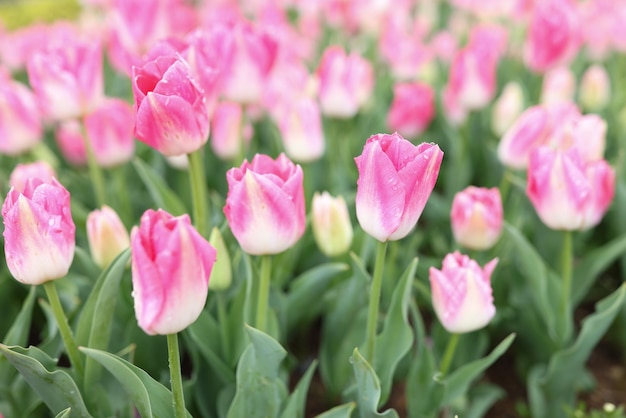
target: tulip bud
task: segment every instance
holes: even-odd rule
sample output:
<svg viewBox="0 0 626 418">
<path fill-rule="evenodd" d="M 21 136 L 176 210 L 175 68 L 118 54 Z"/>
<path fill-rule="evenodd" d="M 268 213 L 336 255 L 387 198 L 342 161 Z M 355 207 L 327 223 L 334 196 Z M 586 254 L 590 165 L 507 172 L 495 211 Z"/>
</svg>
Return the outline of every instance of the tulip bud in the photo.
<svg viewBox="0 0 626 418">
<path fill-rule="evenodd" d="M 188 215 L 175 217 L 160 209 L 156 211 L 148 209 L 141 218 L 140 225 L 133 228 L 131 232 L 131 260 L 134 306 L 139 326 L 148 334 L 153 335 L 157 334 L 164 335 L 180 332 L 196 320 L 204 307 L 208 293 L 208 283 L 216 256 L 216 251 L 192 226 Z"/>
<path fill-rule="evenodd" d="M 492 130 L 496 135 L 501 136 L 512 126 L 523 110 L 524 102 L 524 95 L 522 87 L 518 82 L 508 82 L 505 86 L 501 94 L 494 104 L 491 121 L 492 121 Z"/>
<path fill-rule="evenodd" d="M 37 178 L 41 180 L 45 183 L 50 183 L 56 174 L 53 168 L 45 161 L 36 161 L 36 162 L 25 164 L 18 164 L 11 173 L 9 180 L 9 186 L 21 193 L 24 191 L 28 179 L 33 178 Z"/>
<path fill-rule="evenodd" d="M 74 257 L 75 243 L 75 226 L 71 216 L 69 192 L 55 179 L 46 184 L 40 179 L 32 178 L 27 180 L 23 193 L 11 188 L 5 199 L 2 209 L 4 224 L 5 253 L 7 265 L 14 278 L 23 284 L 36 285 L 52 280 L 64 277 L 67 273 Z"/>
<path fill-rule="evenodd" d="M 239 168 L 232 168 L 227 173 L 228 191 L 224 213 L 233 233 L 243 250 L 249 254 L 258 255 L 276 254 L 284 251 L 294 245 L 304 233 L 306 220 L 302 168 L 289 160 L 283 153 L 275 161 L 266 155 L 258 154 L 249 163 L 246 159 Z"/>
<path fill-rule="evenodd" d="M 471 186 L 456 194 L 453 200 L 451 214 L 451 220 L 452 228 L 455 239 L 460 245 L 473 250 L 484 250 L 493 246 L 499 238 L 503 228 L 503 208 L 499 189 L 495 188 L 489 189 Z"/>
<path fill-rule="evenodd" d="M 356 212 L 359 223 L 365 232 L 382 242 L 390 240 L 398 240 L 406 236 L 415 226 L 435 185 L 444 153 L 435 144 L 423 143 L 416 146 L 395 133 L 391 135 L 383 134 L 374 135 L 367 140 L 361 155 L 355 159 L 359 174 L 357 183 L 356 204 Z"/>
<path fill-rule="evenodd" d="M 327 192 L 323 192 L 320 196 L 319 192 L 314 194 L 312 202 L 312 228 L 317 245 L 323 253 L 330 257 L 337 256 L 343 254 L 349 250 L 352 242 L 353 234 L 353 230 L 346 203 L 342 196 L 334 198 Z"/>
<path fill-rule="evenodd" d="M 210 144 L 213 151 L 218 157 L 224 160 L 233 160 L 241 155 L 244 142 L 242 125 L 244 122 L 242 106 L 238 103 L 226 102 L 222 102 L 216 106 L 212 120 L 211 139 Z"/>
<path fill-rule="evenodd" d="M 104 206 L 99 210 L 95 210 L 89 213 L 86 223 L 87 235 L 89 245 L 93 260 L 100 267 L 104 269 L 124 250 L 130 246 L 129 235 L 127 230 L 116 212 L 108 206 Z"/>
<path fill-rule="evenodd" d="M 8 75 L 0 74 L 0 153 L 13 156 L 23 153 L 31 149 L 43 139 L 43 135 L 39 111 L 37 105 L 34 94 L 24 85 L 10 79 Z"/>
<path fill-rule="evenodd" d="M 496 311 L 493 301 L 491 282 L 491 276 L 498 262 L 497 258 L 491 261 L 482 269 L 476 262 L 465 255 L 456 252 L 447 255 L 443 261 L 443 265 L 441 271 L 431 266 L 429 273 L 432 292 L 432 302 L 435 313 L 446 330 L 452 333 L 465 333 L 483 328 L 491 321 Z"/>
<path fill-rule="evenodd" d="M 217 250 L 217 257 L 214 265 L 209 284 L 209 289 L 216 291 L 226 290 L 230 285 L 232 281 L 232 274 L 231 259 L 222 235 L 218 227 L 214 227 L 211 232 L 209 239 L 210 244 Z"/>
<path fill-rule="evenodd" d="M 435 94 L 432 87 L 423 83 L 399 83 L 394 86 L 394 96 L 389 111 L 387 119 L 387 124 L 391 131 L 396 131 L 406 138 L 415 138 L 421 134 L 429 125 L 435 115 Z"/>
<path fill-rule="evenodd" d="M 322 124 L 319 107 L 314 100 L 307 98 L 302 98 L 291 103 L 286 108 L 284 113 L 278 122 L 279 127 L 286 154 L 292 159 L 297 162 L 310 162 L 321 158 L 325 150 L 325 144 Z"/>
<path fill-rule="evenodd" d="M 542 86 L 540 103 L 550 105 L 571 102 L 574 98 L 576 87 L 576 80 L 572 70 L 568 67 L 558 67 L 549 71 L 545 74 Z"/>
<path fill-rule="evenodd" d="M 583 75 L 581 81 L 579 95 L 579 100 L 582 107 L 587 110 L 594 111 L 598 111 L 606 107 L 610 99 L 611 88 L 609 75 L 608 74 L 604 67 L 596 64 L 588 68 Z"/>
</svg>

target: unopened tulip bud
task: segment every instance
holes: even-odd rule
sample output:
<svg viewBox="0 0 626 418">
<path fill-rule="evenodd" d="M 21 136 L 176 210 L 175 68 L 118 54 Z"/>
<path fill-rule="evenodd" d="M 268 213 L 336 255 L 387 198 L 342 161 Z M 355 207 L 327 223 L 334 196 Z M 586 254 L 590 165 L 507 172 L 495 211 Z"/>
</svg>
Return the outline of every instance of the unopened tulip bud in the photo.
<svg viewBox="0 0 626 418">
<path fill-rule="evenodd" d="M 346 203 L 342 196 L 335 198 L 331 196 L 327 191 L 320 194 L 315 192 L 312 202 L 312 228 L 317 245 L 323 253 L 330 257 L 337 256 L 346 253 L 350 248 L 353 236 L 353 230 Z"/>
<path fill-rule="evenodd" d="M 278 122 L 282 140 L 287 155 L 296 162 L 310 162 L 321 158 L 325 150 L 325 143 L 321 118 L 319 107 L 313 99 L 307 98 L 303 98 L 293 102 L 287 106 L 284 113 Z"/>
<path fill-rule="evenodd" d="M 71 216 L 69 192 L 55 179 L 46 184 L 40 179 L 32 178 L 27 180 L 23 193 L 11 188 L 5 199 L 2 209 L 4 224 L 5 255 L 8 268 L 15 279 L 24 284 L 35 285 L 64 277 L 67 273 L 74 257 L 75 243 L 75 226 Z"/>
<path fill-rule="evenodd" d="M 597 64 L 588 68 L 583 75 L 581 81 L 579 93 L 579 100 L 582 107 L 587 110 L 594 111 L 598 111 L 606 107 L 609 101 L 611 92 L 610 78 L 605 68 Z"/>
<path fill-rule="evenodd" d="M 451 218 L 452 229 L 455 239 L 460 245 L 473 250 L 484 250 L 493 246 L 499 238 L 503 228 L 503 209 L 499 189 L 495 188 L 489 189 L 471 186 L 456 194 L 452 203 Z"/>
<path fill-rule="evenodd" d="M 549 71 L 545 74 L 542 86 L 540 103 L 547 105 L 551 105 L 571 102 L 574 98 L 576 87 L 576 81 L 573 71 L 568 67 L 558 67 Z"/>
<path fill-rule="evenodd" d="M 220 291 L 229 288 L 232 281 L 232 274 L 231 259 L 222 235 L 218 227 L 214 227 L 211 232 L 209 239 L 210 244 L 216 249 L 217 256 L 211 275 L 211 279 L 209 283 L 209 289 L 216 291 Z"/>
<path fill-rule="evenodd" d="M 116 212 L 108 206 L 104 206 L 99 210 L 95 210 L 89 213 L 86 223 L 87 235 L 89 245 L 93 260 L 100 267 L 104 269 L 124 250 L 130 246 L 129 234 Z"/>
<path fill-rule="evenodd" d="M 518 82 L 509 82 L 504 88 L 501 94 L 494 104 L 492 115 L 492 127 L 493 131 L 496 135 L 501 136 L 511 127 L 523 110 L 524 102 L 524 95 L 522 87 Z"/>
<path fill-rule="evenodd" d="M 458 252 L 447 254 L 443 261 L 443 265 L 441 270 L 431 267 L 429 273 L 432 292 L 432 302 L 435 313 L 446 330 L 452 333 L 465 333 L 483 328 L 491 321 L 496 311 L 493 301 L 491 282 L 491 276 L 498 262 L 498 259 L 491 260 L 483 269 L 474 260 Z"/>
</svg>

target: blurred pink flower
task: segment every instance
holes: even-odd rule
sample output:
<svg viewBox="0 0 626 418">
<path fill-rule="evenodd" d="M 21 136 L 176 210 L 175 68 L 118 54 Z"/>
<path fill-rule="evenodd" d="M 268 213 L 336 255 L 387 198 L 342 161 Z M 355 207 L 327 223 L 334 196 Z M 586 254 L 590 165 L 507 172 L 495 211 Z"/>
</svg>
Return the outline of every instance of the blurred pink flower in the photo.
<svg viewBox="0 0 626 418">
<path fill-rule="evenodd" d="M 579 91 L 579 102 L 584 109 L 592 111 L 598 111 L 604 109 L 609 103 L 611 96 L 611 84 L 609 75 L 604 67 L 599 64 L 593 64 L 583 74 L 581 79 Z"/>
<path fill-rule="evenodd" d="M 51 121 L 62 121 L 83 116 L 95 109 L 104 97 L 103 70 L 103 62 L 102 51 L 99 41 L 84 41 L 73 39 L 66 39 L 63 43 L 51 44 L 46 48 L 35 52 L 28 61 L 27 68 L 30 83 L 37 97 L 39 106 L 45 118 Z"/>
<path fill-rule="evenodd" d="M 73 260 L 75 247 L 75 227 L 71 213 L 69 192 L 54 178 L 48 184 L 37 178 L 30 178 L 26 183 L 23 192 L 11 188 L 1 209 L 4 222 L 4 246 L 7 265 L 14 278 L 23 284 L 36 285 L 64 277 L 67 273 Z"/>
<path fill-rule="evenodd" d="M 23 153 L 31 149 L 43 139 L 43 132 L 40 113 L 37 106 L 35 95 L 24 85 L 11 79 L 9 75 L 0 73 L 0 154 L 15 156 Z"/>
<path fill-rule="evenodd" d="M 266 155 L 258 154 L 249 163 L 246 159 L 239 168 L 232 168 L 227 173 L 228 191 L 224 213 L 235 238 L 246 253 L 257 255 L 264 255 L 281 253 L 294 245 L 304 233 L 306 221 L 302 168 L 290 161 L 283 153 L 275 160 Z"/>
<path fill-rule="evenodd" d="M 314 99 L 305 97 L 293 100 L 291 104 L 287 106 L 283 114 L 278 117 L 278 124 L 281 135 L 282 142 L 288 157 L 297 162 L 309 162 L 317 160 L 323 156 L 325 149 L 325 141 L 319 106 Z"/>
<path fill-rule="evenodd" d="M 574 74 L 569 67 L 564 66 L 562 67 L 557 67 L 549 70 L 545 73 L 542 86 L 540 102 L 543 104 L 549 105 L 572 102 L 574 98 L 576 87 L 576 79 Z"/>
<path fill-rule="evenodd" d="M 436 144 L 422 143 L 416 146 L 395 133 L 390 135 L 380 134 L 372 136 L 367 140 L 361 155 L 355 158 L 359 174 L 357 183 L 356 206 L 357 219 L 365 232 L 382 242 L 404 238 L 415 226 L 437 181 L 443 153 Z"/>
<path fill-rule="evenodd" d="M 482 268 L 473 260 L 457 251 L 444 257 L 441 271 L 431 266 L 429 272 L 432 295 L 432 303 L 436 314 L 444 328 L 450 333 L 465 333 L 480 329 L 486 326 L 494 316 L 496 311 L 493 301 L 491 282 L 491 276 L 498 262 L 497 258 L 492 260 Z"/>
<path fill-rule="evenodd" d="M 466 248 L 474 250 L 483 250 L 491 248 L 497 241 L 501 234 L 503 226 L 503 209 L 499 188 L 493 188 L 489 189 L 471 186 L 455 194 L 452 204 L 451 215 L 452 229 L 456 242 Z"/>
<path fill-rule="evenodd" d="M 347 54 L 340 46 L 329 46 L 324 52 L 317 72 L 320 82 L 319 96 L 321 113 L 327 116 L 339 118 L 350 118 L 354 116 L 370 97 L 374 84 L 373 70 L 369 62 L 356 53 Z"/>
<path fill-rule="evenodd" d="M 536 2 L 533 10 L 524 47 L 524 60 L 530 69 L 537 72 L 543 72 L 551 68 L 568 63 L 577 53 L 580 46 L 582 37 L 580 17 L 574 1 L 570 0 L 543 0 Z"/>
<path fill-rule="evenodd" d="M 14 168 L 10 175 L 9 182 L 9 186 L 21 193 L 23 192 L 29 179 L 34 178 L 40 179 L 43 183 L 50 183 L 56 176 L 55 170 L 45 161 L 36 161 L 31 163 L 19 164 Z"/>
<path fill-rule="evenodd" d="M 399 132 L 403 137 L 412 139 L 417 137 L 429 126 L 435 115 L 435 94 L 433 89 L 430 85 L 418 82 L 412 83 L 396 83 L 393 90 L 394 94 L 387 118 L 387 124 L 390 130 Z"/>
<path fill-rule="evenodd" d="M 527 194 L 538 215 L 545 225 L 552 229 L 563 230 L 586 230 L 598 224 L 611 204 L 615 191 L 615 172 L 605 160 L 584 163 L 576 148 L 565 151 L 554 150 L 548 147 L 540 147 L 531 154 L 528 170 Z"/>
<path fill-rule="evenodd" d="M 216 258 L 216 250 L 192 226 L 188 215 L 175 217 L 160 209 L 156 211 L 149 209 L 141 217 L 140 225 L 132 228 L 131 235 L 131 260 L 134 307 L 138 325 L 149 335 L 163 335 L 178 333 L 196 321 L 204 306 L 207 298 L 209 278 Z"/>
</svg>

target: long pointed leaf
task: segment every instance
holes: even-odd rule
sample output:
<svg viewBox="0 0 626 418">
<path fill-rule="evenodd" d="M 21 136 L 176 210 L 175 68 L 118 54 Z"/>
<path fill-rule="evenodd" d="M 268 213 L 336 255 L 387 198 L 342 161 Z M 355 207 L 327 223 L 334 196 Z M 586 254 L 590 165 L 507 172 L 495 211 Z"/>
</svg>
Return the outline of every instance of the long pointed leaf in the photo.
<svg viewBox="0 0 626 418">
<path fill-rule="evenodd" d="M 317 366 L 317 361 L 313 361 L 303 376 L 298 383 L 294 391 L 287 400 L 287 404 L 281 415 L 281 418 L 305 418 L 305 411 L 306 397 L 313 374 Z"/>
<path fill-rule="evenodd" d="M 349 402 L 351 403 L 344 404 L 333 408 L 323 413 L 316 416 L 315 418 L 351 418 L 353 412 L 356 406 L 355 402 Z"/>
<path fill-rule="evenodd" d="M 382 413 L 377 413 L 381 392 L 381 388 L 379 380 L 373 369 L 362 356 L 356 347 L 350 360 L 352 364 L 356 380 L 358 396 L 357 402 L 359 414 L 361 418 L 374 418 L 378 417 L 391 418 L 399 418 L 397 413 L 394 409 L 389 409 Z"/>
<path fill-rule="evenodd" d="M 187 210 L 185 206 L 174 191 L 166 184 L 162 177 L 155 173 L 151 167 L 139 158 L 135 158 L 132 163 L 139 176 L 147 188 L 155 204 L 173 215 L 181 215 L 187 212 Z"/>
</svg>

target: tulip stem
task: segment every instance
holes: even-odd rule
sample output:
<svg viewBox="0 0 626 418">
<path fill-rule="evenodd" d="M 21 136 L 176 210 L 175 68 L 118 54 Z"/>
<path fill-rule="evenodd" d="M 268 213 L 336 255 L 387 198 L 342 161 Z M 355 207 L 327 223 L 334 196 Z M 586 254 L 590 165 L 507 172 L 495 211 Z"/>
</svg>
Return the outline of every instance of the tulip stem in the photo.
<svg viewBox="0 0 626 418">
<path fill-rule="evenodd" d="M 377 249 L 374 272 L 372 280 L 370 293 L 366 335 L 365 359 L 372 365 L 374 360 L 377 329 L 379 305 L 380 301 L 382 282 L 387 246 L 387 242 L 378 242 Z"/>
<path fill-rule="evenodd" d="M 107 203 L 105 181 L 103 172 L 96 159 L 93 147 L 86 128 L 85 121 L 84 119 L 79 126 L 81 126 L 82 136 L 85 148 L 89 174 L 94 190 L 97 207 L 101 207 Z"/>
<path fill-rule="evenodd" d="M 45 291 L 56 321 L 69 358 L 72 365 L 76 372 L 77 378 L 82 379 L 84 371 L 83 363 L 75 340 L 62 306 L 60 300 L 54 281 L 46 281 L 43 285 Z"/>
<path fill-rule="evenodd" d="M 176 418 L 186 418 L 186 413 L 181 371 L 179 346 L 178 341 L 178 333 L 167 335 L 168 354 L 170 373 L 170 379 L 173 401 L 173 406 Z"/>
<path fill-rule="evenodd" d="M 573 244 L 572 235 L 572 231 L 564 231 L 563 235 L 563 239 L 561 259 L 561 270 L 563 282 L 563 290 L 561 304 L 561 311 L 565 320 L 569 316 L 570 304 L 572 273 L 572 251 Z"/>
<path fill-rule="evenodd" d="M 221 331 L 221 341 L 223 354 L 224 358 L 228 358 L 231 354 L 230 352 L 229 335 L 228 318 L 226 309 L 226 305 L 225 296 L 224 292 L 219 291 L 215 294 L 217 301 L 217 309 L 218 321 L 220 325 Z"/>
<path fill-rule="evenodd" d="M 203 149 L 202 148 L 192 153 L 188 154 L 190 181 L 192 192 L 194 226 L 203 237 L 208 237 L 209 231 L 210 215 L 209 211 L 208 200 L 204 170 Z"/>
<path fill-rule="evenodd" d="M 448 341 L 447 346 L 440 364 L 440 372 L 442 378 L 448 371 L 452 363 L 456 349 L 459 339 L 460 334 L 456 333 L 452 333 Z"/>
<path fill-rule="evenodd" d="M 271 277 L 271 256 L 265 254 L 261 259 L 261 274 L 257 304 L 256 321 L 256 326 L 260 331 L 267 332 L 267 319 L 269 299 L 269 293 Z"/>
</svg>

